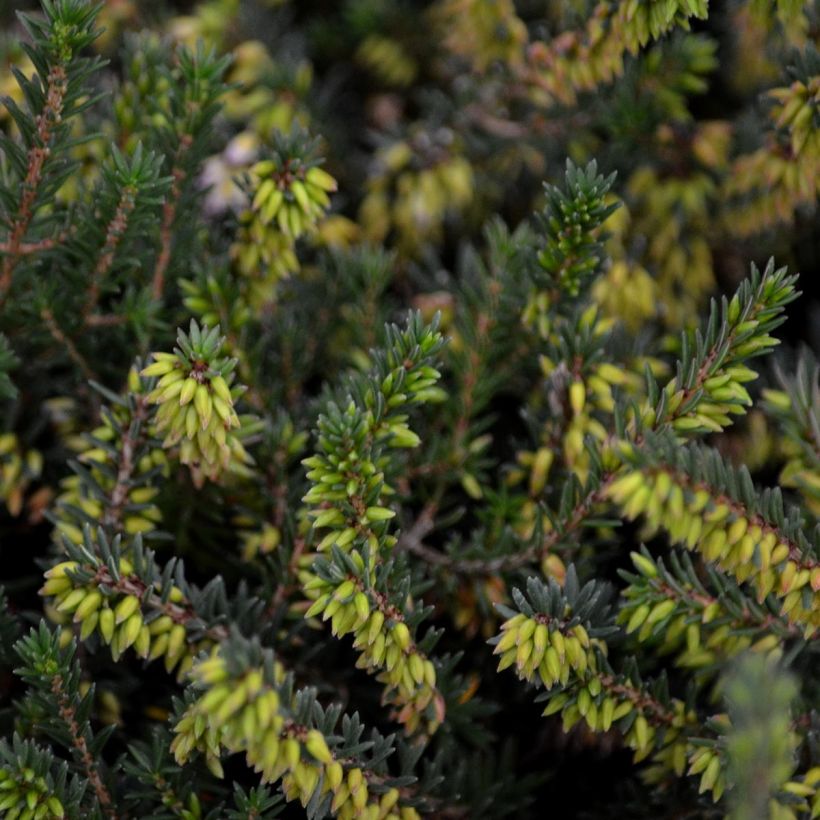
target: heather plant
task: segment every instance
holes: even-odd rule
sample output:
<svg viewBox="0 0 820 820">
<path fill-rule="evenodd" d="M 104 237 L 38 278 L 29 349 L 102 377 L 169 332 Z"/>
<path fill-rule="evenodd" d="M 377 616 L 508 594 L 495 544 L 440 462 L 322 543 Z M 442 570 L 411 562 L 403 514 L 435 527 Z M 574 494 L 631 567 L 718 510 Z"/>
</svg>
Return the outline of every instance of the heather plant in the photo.
<svg viewBox="0 0 820 820">
<path fill-rule="evenodd" d="M 815 277 L 820 151 L 818 12 L 814 3 L 651 0 L 537 3 L 496 0 L 132 3 L 48 0 L 6 16 L 0 51 L 0 500 L 0 816 L 11 818 L 307 818 L 652 817 L 812 818 L 820 814 L 818 639 L 820 635 L 820 390 Z"/>
</svg>

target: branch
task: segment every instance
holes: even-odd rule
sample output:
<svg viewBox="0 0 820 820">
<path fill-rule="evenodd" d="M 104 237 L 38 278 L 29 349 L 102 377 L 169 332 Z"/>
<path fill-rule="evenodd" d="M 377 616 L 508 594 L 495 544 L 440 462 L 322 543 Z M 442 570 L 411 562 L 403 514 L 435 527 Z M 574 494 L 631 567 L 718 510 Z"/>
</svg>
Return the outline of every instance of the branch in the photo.
<svg viewBox="0 0 820 820">
<path fill-rule="evenodd" d="M 59 327 L 51 309 L 46 307 L 41 310 L 41 316 L 53 338 L 58 342 L 64 345 L 72 361 L 79 367 L 86 379 L 90 381 L 95 379 L 95 375 L 84 356 L 79 351 L 72 339 Z"/>
<path fill-rule="evenodd" d="M 22 184 L 22 194 L 17 214 L 12 223 L 7 245 L 3 249 L 5 253 L 0 274 L 0 304 L 11 286 L 13 273 L 20 256 L 24 238 L 31 223 L 34 213 L 33 208 L 43 173 L 44 164 L 50 155 L 49 144 L 53 127 L 60 122 L 68 83 L 67 73 L 63 65 L 53 66 L 49 74 L 46 101 L 43 111 L 36 119 L 37 129 L 37 143 L 30 148 L 28 155 L 28 166 L 26 176 Z"/>
<path fill-rule="evenodd" d="M 136 189 L 131 185 L 124 187 L 115 213 L 107 228 L 105 241 L 93 273 L 91 277 L 86 303 L 82 312 L 87 325 L 91 313 L 98 305 L 101 284 L 108 273 L 114 260 L 116 249 L 126 230 L 129 216 L 135 206 Z"/>
<path fill-rule="evenodd" d="M 33 242 L 23 242 L 18 245 L 17 252 L 19 256 L 23 256 L 51 249 L 62 243 L 68 235 L 68 231 L 65 231 L 55 238 L 48 238 Z M 12 253 L 12 246 L 10 241 L 2 241 L 0 244 L 0 253 Z"/>
<path fill-rule="evenodd" d="M 77 721 L 75 710 L 65 692 L 63 677 L 58 674 L 53 678 L 51 690 L 56 699 L 60 716 L 68 728 L 72 744 L 87 778 L 93 789 L 104 815 L 111 820 L 117 820 L 118 818 L 110 793 L 103 782 L 95 760 L 89 749 L 83 733 Z"/>
<path fill-rule="evenodd" d="M 181 187 L 186 177 L 186 173 L 180 166 L 182 156 L 190 147 L 193 141 L 192 135 L 184 134 L 181 138 L 176 160 L 171 174 L 172 182 L 169 198 L 163 205 L 163 213 L 160 233 L 161 243 L 152 278 L 152 297 L 157 301 L 162 299 L 167 269 L 170 262 L 173 237 L 172 230 L 176 217 L 181 194 Z"/>
<path fill-rule="evenodd" d="M 596 489 L 589 492 L 575 507 L 570 518 L 565 525 L 548 533 L 541 544 L 533 546 L 520 552 L 503 555 L 489 559 L 459 559 L 432 549 L 422 542 L 423 537 L 433 529 L 430 513 L 426 508 L 411 529 L 399 536 L 397 547 L 405 549 L 430 563 L 460 574 L 492 575 L 502 571 L 509 571 L 518 569 L 538 560 L 560 543 L 562 539 L 581 525 L 595 504 L 601 501 L 613 475 L 606 474 Z"/>
<path fill-rule="evenodd" d="M 121 522 L 122 511 L 128 500 L 129 487 L 134 467 L 134 455 L 144 435 L 144 423 L 149 415 L 147 396 L 137 396 L 132 421 L 122 440 L 116 482 L 107 505 L 101 519 L 102 525 L 116 529 Z"/>
</svg>

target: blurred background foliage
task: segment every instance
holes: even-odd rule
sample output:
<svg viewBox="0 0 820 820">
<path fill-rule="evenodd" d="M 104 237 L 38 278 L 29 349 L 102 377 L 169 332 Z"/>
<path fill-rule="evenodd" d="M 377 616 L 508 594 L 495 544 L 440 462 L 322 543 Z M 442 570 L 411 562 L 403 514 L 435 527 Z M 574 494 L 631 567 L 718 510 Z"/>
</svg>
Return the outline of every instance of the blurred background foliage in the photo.
<svg viewBox="0 0 820 820">
<path fill-rule="evenodd" d="M 113 64 L 114 76 L 129 71 L 118 105 L 118 146 L 127 152 L 143 134 L 134 121 L 142 95 L 157 95 L 153 107 L 161 109 L 162 85 L 151 87 L 150 49 L 201 41 L 233 57 L 225 79 L 235 86 L 225 95 L 214 144 L 223 148 L 205 161 L 201 182 L 210 186 L 204 206 L 215 220 L 243 207 L 236 181 L 277 133 L 299 126 L 321 135 L 321 152 L 340 189 L 314 240 L 337 248 L 368 241 L 395 250 L 394 289 L 414 290 L 441 265 L 450 269 L 466 239 L 478 236 L 489 214 L 499 214 L 511 225 L 540 207 L 542 181 L 559 179 L 567 155 L 580 165 L 595 157 L 602 169 L 617 170 L 625 206 L 614 223 L 608 250 L 616 261 L 598 297 L 607 312 L 635 326 L 652 321 L 674 330 L 688 323 L 718 286 L 729 287 L 744 275 L 749 257 L 762 262 L 770 253 L 807 271 L 816 262 L 817 130 L 817 10 L 812 2 L 726 2 L 708 9 L 705 1 L 608 3 L 453 0 L 429 3 L 379 0 L 167 3 L 122 1 L 104 3 L 98 23 L 106 30 L 93 46 Z M 7 3 L 0 61 L 25 69 L 17 25 Z M 77 148 L 92 174 L 110 132 Z M 20 98 L 13 76 L 6 69 L 1 92 Z M 152 29 L 153 45 L 134 38 L 143 29 Z M 810 333 L 817 322 L 799 322 Z"/>
</svg>

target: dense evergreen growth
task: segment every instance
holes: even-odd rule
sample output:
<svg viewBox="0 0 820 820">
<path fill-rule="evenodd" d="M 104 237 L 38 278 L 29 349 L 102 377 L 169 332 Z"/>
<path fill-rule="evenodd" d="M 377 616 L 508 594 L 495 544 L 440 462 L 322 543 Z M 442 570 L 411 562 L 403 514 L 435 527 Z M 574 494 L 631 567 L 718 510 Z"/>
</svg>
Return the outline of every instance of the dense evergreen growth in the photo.
<svg viewBox="0 0 820 820">
<path fill-rule="evenodd" d="M 0 815 L 9 818 L 338 818 L 653 817 L 813 818 L 820 813 L 820 545 L 820 319 L 816 299 L 820 165 L 820 7 L 791 0 L 555 0 L 298 0 L 167 2 L 48 0 L 7 15 L 0 45 L 0 481 Z"/>
</svg>

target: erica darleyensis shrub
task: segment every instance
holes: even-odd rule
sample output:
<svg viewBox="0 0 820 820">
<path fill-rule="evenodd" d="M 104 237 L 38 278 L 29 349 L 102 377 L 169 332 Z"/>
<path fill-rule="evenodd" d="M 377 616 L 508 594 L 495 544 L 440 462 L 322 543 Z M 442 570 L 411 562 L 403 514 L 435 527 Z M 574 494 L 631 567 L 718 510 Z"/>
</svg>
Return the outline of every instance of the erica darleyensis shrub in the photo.
<svg viewBox="0 0 820 820">
<path fill-rule="evenodd" d="M 816 3 L 686 0 L 514 3 L 510 0 L 138 3 L 43 0 L 41 7 L 5 11 L 0 51 L 0 539 L 0 817 L 13 818 L 346 818 L 655 817 L 812 818 L 820 814 L 818 738 L 820 603 L 820 418 L 817 195 L 820 184 L 820 19 Z"/>
</svg>

